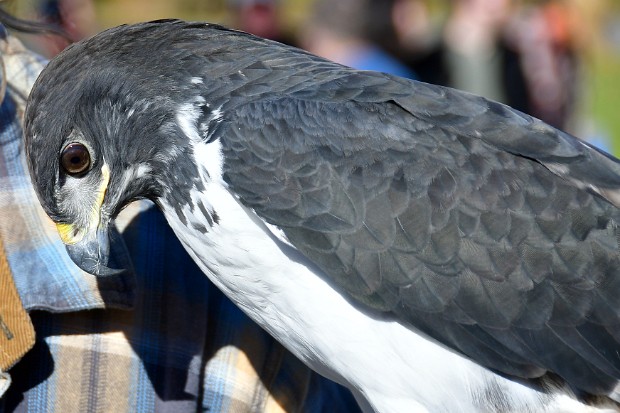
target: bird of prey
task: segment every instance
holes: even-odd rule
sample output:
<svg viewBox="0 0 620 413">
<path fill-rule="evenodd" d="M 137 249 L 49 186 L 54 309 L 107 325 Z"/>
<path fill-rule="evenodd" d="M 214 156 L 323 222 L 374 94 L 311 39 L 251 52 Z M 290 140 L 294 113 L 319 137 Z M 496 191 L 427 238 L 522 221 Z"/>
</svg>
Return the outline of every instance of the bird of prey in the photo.
<svg viewBox="0 0 620 413">
<path fill-rule="evenodd" d="M 119 211 L 134 199 L 149 198 L 160 207 L 179 239 L 207 276 L 244 311 L 312 369 L 350 388 L 366 412 L 572 412 L 618 410 L 620 370 L 620 163 L 610 155 L 511 108 L 462 92 L 379 73 L 351 69 L 284 45 L 211 24 L 166 20 L 116 27 L 70 47 L 47 66 L 33 88 L 25 117 L 25 146 L 33 183 L 45 210 L 55 223 L 72 259 L 85 271 L 104 276 L 116 271 L 106 266 L 109 252 L 108 228 Z"/>
</svg>

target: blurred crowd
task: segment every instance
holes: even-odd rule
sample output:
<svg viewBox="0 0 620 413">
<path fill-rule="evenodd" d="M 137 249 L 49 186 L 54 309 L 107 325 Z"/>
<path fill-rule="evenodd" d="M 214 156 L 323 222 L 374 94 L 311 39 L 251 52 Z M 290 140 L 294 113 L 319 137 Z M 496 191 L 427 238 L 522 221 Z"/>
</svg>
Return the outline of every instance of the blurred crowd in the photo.
<svg viewBox="0 0 620 413">
<path fill-rule="evenodd" d="M 575 125 L 575 115 L 581 87 L 579 41 L 579 16 L 570 0 L 312 0 L 304 21 L 293 28 L 283 23 L 282 10 L 286 0 L 222 0 L 226 11 L 226 24 L 254 34 L 303 48 L 313 53 L 355 68 L 382 71 L 431 83 L 454 87 L 499 101 L 539 118 L 556 127 L 582 135 Z M 100 29 L 92 0 L 40 0 L 40 18 L 61 26 L 76 40 L 94 33 Z M 52 56 L 66 46 L 66 41 L 60 38 L 48 38 L 43 46 L 45 55 Z M 606 143 L 599 140 L 598 145 L 605 147 Z"/>
<path fill-rule="evenodd" d="M 506 103 L 515 108 L 536 116 L 557 127 L 567 128 L 574 104 L 577 86 L 578 62 L 571 38 L 569 14 L 564 1 L 547 1 L 524 7 L 513 0 L 453 0 L 441 25 L 433 24 L 427 2 L 422 0 L 340 0 L 337 7 L 330 0 L 318 0 L 307 25 L 300 36 L 300 46 L 318 54 L 351 66 L 392 72 L 401 75 L 407 70 L 410 76 L 426 82 L 454 87 Z M 389 63 L 392 56 L 405 66 L 404 70 L 397 64 Z"/>
</svg>

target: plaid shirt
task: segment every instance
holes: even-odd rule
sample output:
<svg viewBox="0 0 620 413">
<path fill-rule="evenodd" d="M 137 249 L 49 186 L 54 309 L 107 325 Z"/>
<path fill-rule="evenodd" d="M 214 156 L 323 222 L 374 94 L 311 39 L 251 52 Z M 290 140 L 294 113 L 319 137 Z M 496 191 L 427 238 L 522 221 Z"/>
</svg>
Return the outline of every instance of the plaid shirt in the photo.
<svg viewBox="0 0 620 413">
<path fill-rule="evenodd" d="M 115 265 L 133 268 L 133 272 L 105 278 L 96 278 L 79 270 L 67 256 L 53 226 L 38 204 L 25 165 L 19 120 L 23 111 L 23 98 L 44 63 L 9 37 L 2 39 L 0 25 L 0 51 L 10 84 L 0 110 L 0 234 L 13 277 L 24 306 L 30 313 L 37 335 L 35 347 L 9 371 L 13 382 L 0 400 L 0 411 L 35 412 L 237 412 L 346 412 L 359 410 L 350 392 L 312 372 L 250 320 L 215 288 L 191 261 L 166 224 L 161 214 L 147 202 L 131 205 L 116 222 L 126 243 L 114 249 Z"/>
</svg>

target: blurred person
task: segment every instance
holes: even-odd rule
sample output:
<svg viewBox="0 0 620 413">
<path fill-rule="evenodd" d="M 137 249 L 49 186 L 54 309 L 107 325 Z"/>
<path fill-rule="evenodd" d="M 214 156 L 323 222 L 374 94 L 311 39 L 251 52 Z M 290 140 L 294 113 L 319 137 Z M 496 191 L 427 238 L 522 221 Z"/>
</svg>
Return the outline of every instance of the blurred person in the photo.
<svg viewBox="0 0 620 413">
<path fill-rule="evenodd" d="M 442 43 L 440 39 L 441 33 L 429 9 L 428 0 L 387 0 L 391 3 L 391 17 L 395 34 L 395 40 L 390 44 L 383 43 L 384 47 L 389 50 L 410 68 L 420 80 L 430 83 L 445 85 L 449 84 L 443 61 L 442 49 L 438 45 Z"/>
<path fill-rule="evenodd" d="M 238 29 L 255 35 L 282 43 L 295 46 L 297 42 L 294 38 L 285 31 L 280 20 L 280 0 L 229 0 L 227 2 L 232 18 L 232 26 Z"/>
<path fill-rule="evenodd" d="M 373 70 L 410 78 L 415 78 L 414 73 L 396 58 L 391 55 L 377 43 L 377 38 L 383 36 L 394 37 L 390 14 L 386 12 L 385 3 L 373 0 L 340 0 L 336 2 L 325 0 L 316 0 L 311 15 L 302 32 L 301 39 L 301 46 L 312 53 L 318 55 L 347 66 L 363 70 Z"/>
<path fill-rule="evenodd" d="M 563 1 L 549 0 L 542 4 L 528 9 L 513 36 L 519 50 L 521 58 L 521 64 L 527 85 L 528 95 L 529 113 L 545 121 L 553 126 L 566 129 L 575 105 L 578 81 L 578 61 L 572 38 L 572 33 L 569 20 L 569 12 Z"/>
<path fill-rule="evenodd" d="M 55 229 L 37 202 L 25 164 L 22 137 L 22 118 L 26 96 L 45 61 L 25 48 L 0 25 L 0 204 L 0 412 L 115 412 L 283 412 L 359 412 L 358 407 L 349 391 L 323 378 L 310 370 L 255 324 L 210 283 L 185 252 L 160 213 L 147 202 L 135 203 L 123 212 L 113 249 L 117 268 L 130 268 L 126 273 L 99 279 L 78 269 L 68 257 Z M 16 20 L 0 10 L 0 21 L 17 29 L 40 31 L 48 28 Z"/>
<path fill-rule="evenodd" d="M 527 90 L 519 54 L 507 36 L 507 30 L 513 22 L 513 17 L 516 10 L 515 3 L 511 0 L 454 0 L 452 4 L 452 8 L 444 29 L 444 63 L 448 72 L 450 86 L 505 103 L 517 109 L 528 112 Z"/>
<path fill-rule="evenodd" d="M 70 44 L 70 41 L 77 41 L 90 36 L 98 32 L 100 28 L 97 19 L 94 4 L 92 0 L 42 0 L 39 6 L 39 17 L 43 22 L 54 25 L 62 29 L 68 36 L 70 40 L 57 36 L 49 36 L 37 39 L 42 52 L 46 57 L 51 58 L 57 54 Z"/>
<path fill-rule="evenodd" d="M 431 25 L 425 0 L 396 0 L 394 14 L 401 59 L 418 74 L 420 80 L 463 90 L 502 102 L 562 129 L 567 129 L 575 98 L 577 65 L 575 55 L 570 52 L 568 38 L 569 34 L 564 17 L 552 0 L 542 6 L 532 7 L 525 13 L 519 0 L 452 0 L 447 18 L 438 36 Z M 418 23 L 422 28 L 411 29 Z"/>
</svg>

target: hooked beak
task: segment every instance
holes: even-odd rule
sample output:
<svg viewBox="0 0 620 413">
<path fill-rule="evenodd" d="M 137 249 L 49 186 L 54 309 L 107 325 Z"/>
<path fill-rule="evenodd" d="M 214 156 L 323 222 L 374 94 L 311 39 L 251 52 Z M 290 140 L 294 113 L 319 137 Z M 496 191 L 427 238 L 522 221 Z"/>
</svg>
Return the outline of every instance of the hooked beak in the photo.
<svg viewBox="0 0 620 413">
<path fill-rule="evenodd" d="M 118 274 L 124 271 L 107 267 L 110 255 L 110 233 L 117 233 L 114 231 L 108 231 L 108 221 L 102 222 L 101 217 L 101 208 L 110 178 L 110 173 L 108 165 L 104 164 L 101 169 L 102 179 L 98 189 L 94 207 L 92 209 L 93 213 L 89 223 L 86 228 L 70 223 L 56 223 L 57 229 L 61 239 L 65 246 L 69 256 L 79 268 L 91 274 L 98 276 L 108 276 Z"/>
<path fill-rule="evenodd" d="M 119 269 L 114 269 L 107 267 L 110 254 L 110 240 L 107 228 L 99 228 L 95 231 L 87 234 L 80 240 L 74 243 L 64 243 L 68 254 L 75 264 L 83 270 L 91 274 L 98 276 L 108 276 L 122 273 L 125 270 Z"/>
</svg>

